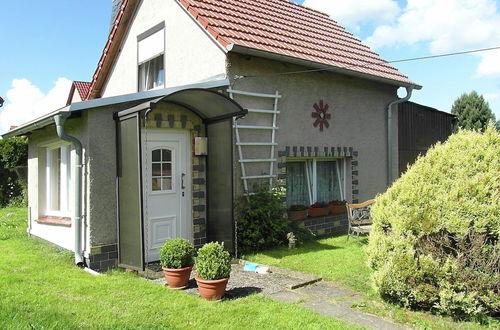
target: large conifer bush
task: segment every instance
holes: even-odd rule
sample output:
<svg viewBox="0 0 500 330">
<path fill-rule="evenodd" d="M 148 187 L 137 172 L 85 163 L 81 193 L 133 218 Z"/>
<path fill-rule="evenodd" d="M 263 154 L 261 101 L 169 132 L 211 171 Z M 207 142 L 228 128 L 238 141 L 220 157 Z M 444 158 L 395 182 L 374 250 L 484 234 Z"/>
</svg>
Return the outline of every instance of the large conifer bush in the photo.
<svg viewBox="0 0 500 330">
<path fill-rule="evenodd" d="M 377 196 L 372 212 L 374 226 L 367 249 L 369 266 L 374 270 L 373 282 L 380 295 L 387 300 L 415 309 L 425 309 L 463 319 L 483 319 L 487 316 L 500 316 L 500 247 L 498 243 L 500 232 L 500 134 L 490 125 L 484 133 L 463 130 L 450 137 L 446 143 L 437 145 L 416 161 L 414 165 L 382 195 Z"/>
</svg>

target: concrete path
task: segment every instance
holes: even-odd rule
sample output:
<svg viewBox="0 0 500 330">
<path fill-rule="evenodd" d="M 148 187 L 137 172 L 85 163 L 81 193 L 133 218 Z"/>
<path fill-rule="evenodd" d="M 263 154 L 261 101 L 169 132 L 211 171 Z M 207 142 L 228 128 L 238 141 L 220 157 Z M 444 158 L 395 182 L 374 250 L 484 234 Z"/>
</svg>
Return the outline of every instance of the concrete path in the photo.
<svg viewBox="0 0 500 330">
<path fill-rule="evenodd" d="M 407 328 L 376 316 L 351 308 L 350 305 L 355 302 L 361 300 L 361 294 L 355 292 L 344 288 L 337 287 L 333 283 L 323 282 L 320 282 L 292 290 L 283 290 L 266 296 L 281 302 L 297 303 L 302 306 L 323 315 L 333 317 L 362 327 L 374 329 L 387 329 L 392 330 L 407 329 Z"/>
<path fill-rule="evenodd" d="M 283 302 L 295 303 L 323 315 L 340 319 L 352 324 L 371 329 L 407 329 L 402 326 L 376 316 L 351 308 L 351 304 L 362 299 L 362 294 L 337 286 L 332 282 L 322 281 L 322 278 L 314 275 L 270 266 L 271 272 L 264 274 L 258 274 L 254 272 L 243 271 L 244 260 L 239 260 L 232 265 L 231 276 L 223 299 L 237 299 L 255 293 L 260 293 L 272 299 Z M 159 266 L 140 273 L 140 274 L 160 284 L 166 284 Z M 191 277 L 185 292 L 194 295 L 198 295 L 198 290 L 195 281 Z"/>
</svg>

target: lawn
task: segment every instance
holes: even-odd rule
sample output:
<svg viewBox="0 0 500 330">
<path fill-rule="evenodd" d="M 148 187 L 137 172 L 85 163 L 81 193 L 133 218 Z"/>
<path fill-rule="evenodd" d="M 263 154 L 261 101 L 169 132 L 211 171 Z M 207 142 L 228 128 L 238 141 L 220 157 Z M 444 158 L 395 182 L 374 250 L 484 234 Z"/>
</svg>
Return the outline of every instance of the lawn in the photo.
<svg viewBox="0 0 500 330">
<path fill-rule="evenodd" d="M 366 243 L 366 238 L 362 239 L 363 244 L 359 245 L 352 238 L 346 243 L 346 236 L 341 236 L 316 240 L 305 244 L 296 249 L 291 250 L 286 247 L 281 247 L 246 256 L 244 258 L 258 263 L 305 272 L 316 274 L 322 276 L 324 280 L 331 280 L 341 285 L 364 294 L 364 301 L 354 306 L 360 310 L 388 318 L 398 323 L 418 328 L 433 329 L 483 329 L 487 327 L 474 322 L 456 322 L 449 318 L 439 316 L 424 312 L 414 312 L 382 301 L 375 292 L 370 283 L 370 277 L 371 271 L 367 265 L 364 250 Z M 500 323 L 492 320 L 489 326 L 495 328 L 500 328 Z"/>
<path fill-rule="evenodd" d="M 355 327 L 338 320 L 319 315 L 295 304 L 277 303 L 259 294 L 238 299 L 224 301 L 220 303 L 207 302 L 181 291 L 170 290 L 157 284 L 149 282 L 133 274 L 115 271 L 99 276 L 90 275 L 72 264 L 72 254 L 37 239 L 28 237 L 26 233 L 26 209 L 0 209 L 0 329 L 43 329 L 102 328 L 208 328 L 243 329 L 258 328 L 333 329 L 355 329 Z"/>
</svg>

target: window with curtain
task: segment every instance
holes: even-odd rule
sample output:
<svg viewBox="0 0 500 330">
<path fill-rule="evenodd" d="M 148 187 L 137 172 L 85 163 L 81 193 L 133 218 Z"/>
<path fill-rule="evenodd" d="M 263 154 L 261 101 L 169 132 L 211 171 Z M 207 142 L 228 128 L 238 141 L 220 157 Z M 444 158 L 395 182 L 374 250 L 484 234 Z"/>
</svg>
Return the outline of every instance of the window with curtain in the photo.
<svg viewBox="0 0 500 330">
<path fill-rule="evenodd" d="M 323 202 L 328 203 L 333 200 L 345 200 L 344 167 L 344 159 L 329 160 L 315 159 L 306 159 L 304 160 L 295 160 L 287 162 L 287 202 L 288 206 L 300 204 L 305 205 L 309 205 L 318 202 Z"/>
<path fill-rule="evenodd" d="M 165 87 L 164 51 L 165 47 L 165 34 L 161 24 L 151 30 L 138 37 L 138 87 L 139 91 L 144 91 Z"/>
</svg>

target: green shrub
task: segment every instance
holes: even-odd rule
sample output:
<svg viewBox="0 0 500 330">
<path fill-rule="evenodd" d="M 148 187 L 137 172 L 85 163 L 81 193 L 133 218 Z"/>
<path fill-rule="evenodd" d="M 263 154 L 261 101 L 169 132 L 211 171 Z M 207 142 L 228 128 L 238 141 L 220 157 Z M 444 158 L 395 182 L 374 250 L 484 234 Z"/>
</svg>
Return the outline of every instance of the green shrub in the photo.
<svg viewBox="0 0 500 330">
<path fill-rule="evenodd" d="M 19 168 L 27 166 L 27 162 L 28 152 L 27 143 L 25 138 L 9 138 L 7 139 L 0 139 L 0 206 L 5 206 L 9 204 L 15 206 L 25 206 L 27 201 L 26 194 L 26 182 L 24 177 L 18 175 L 17 173 L 23 173 Z M 18 171 L 14 171 L 16 168 Z"/>
<path fill-rule="evenodd" d="M 194 247 L 192 243 L 185 239 L 181 238 L 177 238 L 166 241 L 160 250 L 160 262 L 163 267 L 174 269 L 178 269 L 193 266 L 194 262 Z"/>
<path fill-rule="evenodd" d="M 231 257 L 228 251 L 224 250 L 224 243 L 212 242 L 206 244 L 198 250 L 198 255 L 196 259 L 196 272 L 199 277 L 206 280 L 216 280 L 230 277 L 229 276 L 231 271 Z"/>
<path fill-rule="evenodd" d="M 500 231 L 500 134 L 490 125 L 485 132 L 461 131 L 450 137 L 445 144 L 439 144 L 430 149 L 425 156 L 418 159 L 412 167 L 383 194 L 378 196 L 371 212 L 374 224 L 367 250 L 369 266 L 374 270 L 373 278 L 375 287 L 384 299 L 412 308 L 429 310 L 463 319 L 475 319 L 480 320 L 489 315 L 498 315 L 500 308 L 500 246 L 498 242 Z"/>
<path fill-rule="evenodd" d="M 277 194 L 266 191 L 262 191 L 248 197 L 242 196 L 239 200 L 237 206 L 237 240 L 239 253 L 242 254 L 253 252 L 281 245 L 286 243 L 286 236 L 289 224 L 286 214 L 285 206 Z"/>
</svg>

